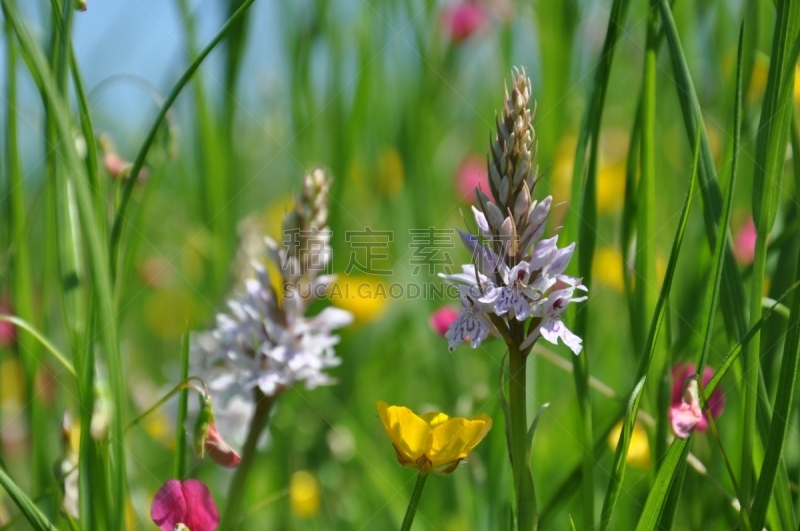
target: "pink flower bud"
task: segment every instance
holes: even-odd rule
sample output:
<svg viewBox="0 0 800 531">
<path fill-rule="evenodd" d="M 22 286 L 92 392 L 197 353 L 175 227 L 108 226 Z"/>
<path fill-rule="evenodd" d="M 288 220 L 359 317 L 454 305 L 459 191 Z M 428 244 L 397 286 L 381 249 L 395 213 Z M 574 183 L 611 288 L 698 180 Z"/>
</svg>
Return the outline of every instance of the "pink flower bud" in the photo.
<svg viewBox="0 0 800 531">
<path fill-rule="evenodd" d="M 219 523 L 219 513 L 211 495 L 205 484 L 198 480 L 190 479 L 182 482 L 176 479 L 171 479 L 158 492 L 153 500 L 150 513 L 153 521 L 162 531 L 172 531 L 182 525 L 192 531 L 214 531 Z"/>
<path fill-rule="evenodd" d="M 736 235 L 733 245 L 734 255 L 738 263 L 746 265 L 752 263 L 754 259 L 757 236 L 756 229 L 752 217 L 750 217 Z"/>
<path fill-rule="evenodd" d="M 197 458 L 203 460 L 207 454 L 217 465 L 229 468 L 235 468 L 241 463 L 241 456 L 229 445 L 225 441 L 216 428 L 213 410 L 213 402 L 210 397 L 200 396 L 201 408 L 195 423 L 192 440 L 193 450 Z"/>
<path fill-rule="evenodd" d="M 463 1 L 448 6 L 442 11 L 441 22 L 442 30 L 453 42 L 458 43 L 462 42 L 487 25 L 488 21 L 488 17 L 484 7 L 475 2 Z"/>
<path fill-rule="evenodd" d="M 228 468 L 237 468 L 241 461 L 241 457 L 231 446 L 227 444 L 218 432 L 214 423 L 209 425 L 208 435 L 205 442 L 205 450 L 208 455 L 217 465 Z"/>
<path fill-rule="evenodd" d="M 102 159 L 104 168 L 108 172 L 112 179 L 116 179 L 121 177 L 127 180 L 130 176 L 129 174 L 132 164 L 113 152 L 109 152 L 104 154 Z M 137 180 L 137 184 L 147 180 L 149 176 L 149 170 L 146 168 L 142 168 L 139 173 Z"/>
<path fill-rule="evenodd" d="M 461 163 L 456 171 L 454 184 L 457 194 L 463 199 L 473 204 L 475 203 L 475 195 L 474 188 L 479 187 L 487 196 L 491 197 L 491 193 L 489 183 L 487 165 L 486 161 L 479 156 L 473 154 L 467 156 Z"/>
<path fill-rule="evenodd" d="M 672 420 L 673 414 L 673 410 L 676 410 L 674 414 L 678 415 L 678 411 L 685 400 L 684 381 L 695 373 L 695 365 L 691 363 L 679 363 L 674 366 L 672 370 L 673 385 L 672 392 L 672 406 L 670 409 L 670 417 Z M 709 411 L 715 419 L 722 414 L 725 404 L 725 398 L 720 389 L 716 389 L 708 399 L 708 405 Z M 707 412 L 701 416 L 696 424 L 696 429 L 701 432 L 705 432 L 708 428 Z M 707 385 L 713 376 L 715 371 L 711 368 L 707 366 L 704 368 L 702 382 L 703 386 Z"/>
<path fill-rule="evenodd" d="M 452 323 L 459 317 L 459 311 L 450 306 L 445 306 L 432 313 L 429 319 L 429 324 L 432 329 L 441 336 L 444 336 Z"/>
</svg>

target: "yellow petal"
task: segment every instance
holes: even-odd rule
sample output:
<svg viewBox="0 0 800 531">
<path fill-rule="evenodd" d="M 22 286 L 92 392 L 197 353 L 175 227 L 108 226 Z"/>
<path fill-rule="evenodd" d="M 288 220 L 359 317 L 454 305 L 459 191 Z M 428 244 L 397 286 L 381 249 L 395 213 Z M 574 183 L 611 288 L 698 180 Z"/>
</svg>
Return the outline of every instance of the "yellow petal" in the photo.
<svg viewBox="0 0 800 531">
<path fill-rule="evenodd" d="M 432 430 L 432 435 L 427 453 L 433 469 L 443 466 L 466 457 L 470 452 L 482 439 L 486 434 L 491 426 L 491 421 L 487 422 L 483 415 L 477 420 L 469 420 L 462 418 L 453 418 L 439 425 Z"/>
<path fill-rule="evenodd" d="M 444 413 L 436 412 L 427 413 L 419 416 L 427 422 L 430 426 L 432 428 L 447 421 L 450 418 Z"/>
<path fill-rule="evenodd" d="M 377 408 L 385 429 L 397 449 L 408 461 L 415 462 L 424 454 L 431 430 L 427 422 L 415 414 L 410 409 L 399 406 L 389 406 L 386 402 L 378 401 Z"/>
</svg>

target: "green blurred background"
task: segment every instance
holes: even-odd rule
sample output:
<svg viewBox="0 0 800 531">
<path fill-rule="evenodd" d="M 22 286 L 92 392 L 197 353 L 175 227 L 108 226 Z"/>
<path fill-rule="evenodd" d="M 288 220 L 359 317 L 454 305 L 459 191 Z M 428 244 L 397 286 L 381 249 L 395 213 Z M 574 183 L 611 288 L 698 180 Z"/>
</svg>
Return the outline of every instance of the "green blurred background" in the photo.
<svg viewBox="0 0 800 531">
<path fill-rule="evenodd" d="M 147 162 L 149 179 L 134 190 L 135 210 L 120 293 L 122 353 L 132 407 L 142 412 L 179 379 L 180 338 L 184 331 L 209 328 L 235 282 L 233 267 L 240 220 L 252 214 L 265 232 L 279 239 L 280 220 L 305 171 L 322 164 L 336 178 L 330 201 L 334 273 L 345 271 L 352 251 L 345 231 L 392 231 L 394 236 L 379 266 L 394 273 L 370 278 L 372 282 L 441 283 L 426 267 L 414 275 L 410 229 L 464 229 L 472 196 L 463 194 L 464 171 L 482 165 L 512 65 L 528 69 L 538 107 L 535 122 L 541 178 L 534 196 L 554 195 L 557 202 L 549 232 L 559 230 L 568 207 L 575 143 L 608 22 L 610 1 L 480 1 L 484 19 L 462 40 L 448 30 L 448 13 L 458 2 L 357 0 L 277 2 L 257 0 L 246 19 L 210 57 L 178 100 Z M 400 467 L 375 411 L 375 400 L 468 416 L 484 411 L 495 419 L 495 429 L 454 475 L 430 479 L 416 519 L 416 530 L 507 530 L 512 486 L 497 391 L 503 344 L 494 339 L 475 351 L 463 346 L 452 353 L 428 324 L 430 313 L 453 300 L 375 300 L 342 301 L 358 320 L 342 332 L 335 386 L 309 391 L 297 386 L 280 399 L 246 496 L 247 518 L 241 529 L 389 529 L 398 527 L 413 484 L 414 472 Z M 90 96 L 95 129 L 113 141 L 115 155 L 131 161 L 160 102 L 194 55 L 235 8 L 239 0 L 137 0 L 115 3 L 90 0 L 87 12 L 75 14 L 74 46 Z M 620 230 L 629 139 L 641 83 L 647 4 L 633 2 L 615 57 L 604 116 L 598 190 L 598 248 L 589 302 L 592 333 L 584 349 L 599 390 L 592 396 L 597 437 L 613 425 L 636 372 L 627 302 L 623 293 Z M 581 462 L 580 423 L 572 375 L 555 361 L 536 356 L 529 366 L 529 410 L 549 401 L 534 441 L 533 470 L 543 529 L 569 529 L 568 515 L 580 512 L 577 489 L 558 491 Z M 729 141 L 737 35 L 745 1 L 678 1 L 674 11 L 718 164 Z M 54 343 L 67 341 L 56 296 L 55 265 L 46 204 L 42 105 L 27 71 L 20 64 L 20 137 L 37 320 Z M 668 57 L 661 53 L 657 73 L 657 253 L 662 273 L 690 172 L 690 154 Z M 673 293 L 665 343 L 675 361 L 693 358 L 700 342 L 702 293 L 709 280 L 710 258 L 699 208 L 693 209 Z M 172 462 L 173 414 L 169 407 L 129 435 L 130 529 L 152 529 L 148 506 Z M 713 439 L 701 434 L 691 447 L 712 479 L 688 470 L 677 525 L 681 529 L 731 529 L 739 520 L 730 503 L 733 491 Z M 13 342 L 0 347 L 0 421 L 3 458 L 26 486 L 28 437 L 19 364 Z M 48 425 L 39 429 L 56 463 L 61 414 L 75 408 L 74 389 L 53 364 L 40 381 Z M 633 529 L 655 476 L 652 457 L 629 469 L 611 529 Z M 734 234 L 748 221 L 757 116 L 754 110 L 744 120 L 742 158 L 732 226 Z M 740 397 L 731 382 L 724 382 L 728 412 L 717 421 L 732 462 L 738 463 Z M 191 462 L 191 474 L 207 481 L 217 501 L 224 498 L 230 474 L 208 462 Z M 769 50 L 774 14 L 770 2 L 757 2 L 758 49 Z M 764 90 L 768 60 L 758 53 L 746 99 L 755 110 Z M 298 470 L 311 473 L 310 504 L 291 504 L 290 481 Z M 47 33 L 49 5 L 42 1 L 20 6 L 40 35 Z M 604 444 L 595 471 L 597 503 L 601 503 L 613 454 Z M 791 432 L 786 457 L 791 479 L 797 478 L 800 453 L 796 431 Z M 7 268 L 11 236 L 5 217 L 0 227 L 0 267 Z M 721 322 L 709 363 L 715 367 L 726 350 Z M 470 258 L 455 237 L 451 256 L 456 267 Z M 568 349 L 547 344 L 545 356 L 571 361 Z M 0 212 L 8 208 L 7 178 L 0 188 Z M 14 510 L 0 493 L 0 522 Z M 767 359 L 765 375 L 769 387 L 776 377 Z M 790 212 L 782 206 L 776 233 Z M 119 191 L 109 174 L 109 198 Z"/>
</svg>

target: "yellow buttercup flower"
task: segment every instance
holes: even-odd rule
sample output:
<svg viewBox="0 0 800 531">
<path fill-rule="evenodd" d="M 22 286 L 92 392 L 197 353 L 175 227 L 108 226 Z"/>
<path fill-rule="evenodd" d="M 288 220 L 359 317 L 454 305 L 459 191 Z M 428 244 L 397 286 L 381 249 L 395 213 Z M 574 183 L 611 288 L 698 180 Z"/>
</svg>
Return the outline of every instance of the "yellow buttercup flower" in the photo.
<svg viewBox="0 0 800 531">
<path fill-rule="evenodd" d="M 633 467 L 645 470 L 649 470 L 651 464 L 650 455 L 649 441 L 647 433 L 643 427 L 636 421 L 633 430 L 626 460 L 627 464 Z M 616 451 L 617 443 L 624 423 L 621 420 L 610 432 L 607 440 L 608 444 L 612 451 Z"/>
<path fill-rule="evenodd" d="M 420 473 L 425 474 L 431 471 L 441 474 L 451 474 L 460 462 L 480 443 L 492 426 L 492 420 L 487 414 L 479 414 L 470 419 L 449 417 L 443 413 L 430 413 L 419 416 L 406 407 L 398 406 L 389 406 L 386 402 L 378 401 L 377 407 L 382 423 L 394 446 L 397 459 L 403 466 L 418 469 Z"/>
<path fill-rule="evenodd" d="M 301 518 L 308 518 L 312 517 L 319 511 L 320 503 L 319 485 L 313 475 L 305 471 L 297 471 L 291 477 L 289 490 L 291 507 L 294 514 Z"/>
<path fill-rule="evenodd" d="M 381 317 L 388 308 L 389 300 L 389 284 L 374 276 L 362 275 L 344 275 L 338 275 L 338 279 L 329 286 L 329 298 L 334 305 L 353 314 L 356 322 L 362 324 L 375 321 Z"/>
</svg>

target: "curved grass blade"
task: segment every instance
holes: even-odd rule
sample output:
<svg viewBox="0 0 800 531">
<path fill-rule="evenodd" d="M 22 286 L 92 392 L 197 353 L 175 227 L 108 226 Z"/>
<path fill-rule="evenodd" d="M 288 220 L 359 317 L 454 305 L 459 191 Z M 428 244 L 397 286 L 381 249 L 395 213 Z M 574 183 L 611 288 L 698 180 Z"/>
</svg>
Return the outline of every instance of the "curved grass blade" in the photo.
<svg viewBox="0 0 800 531">
<path fill-rule="evenodd" d="M 9 322 L 20 328 L 24 329 L 52 354 L 61 365 L 65 369 L 77 379 L 77 374 L 72 365 L 61 352 L 30 324 L 22 319 L 14 316 L 0 314 L 0 322 Z"/>
<path fill-rule="evenodd" d="M 110 270 L 107 260 L 108 254 L 104 239 L 100 238 L 94 205 L 86 178 L 73 141 L 58 142 L 57 147 L 66 167 L 72 172 L 78 215 L 91 268 L 92 298 L 97 309 L 97 314 L 105 320 L 99 328 L 112 391 L 113 409 L 110 430 L 110 504 L 112 508 L 109 527 L 121 530 L 127 484 L 125 469 L 125 454 L 122 438 L 123 416 L 125 409 L 126 394 L 117 336 L 117 324 L 113 309 Z M 43 99 L 46 103 L 51 114 L 58 135 L 64 139 L 71 138 L 72 129 L 70 125 L 68 107 L 64 101 L 42 52 L 29 28 L 24 24 L 12 2 L 8 0 L 0 0 L 5 14 L 20 42 L 22 52 Z"/>
<path fill-rule="evenodd" d="M 216 46 L 225 36 L 230 28 L 245 14 L 249 7 L 253 4 L 254 0 L 244 0 L 241 6 L 226 22 L 210 42 L 194 59 L 167 96 L 151 126 L 134 160 L 131 170 L 129 175 L 138 175 L 141 170 L 148 152 L 166 115 L 177 97 L 204 60 Z M 131 197 L 136 179 L 128 179 L 123 190 L 122 198 L 113 223 L 109 243 L 111 268 L 116 269 L 118 258 L 122 226 Z"/>
<path fill-rule="evenodd" d="M 14 482 L 4 469 L 0 466 L 0 485 L 5 489 L 9 496 L 17 506 L 35 531 L 56 531 L 56 527 L 48 520 L 30 499 Z"/>
<path fill-rule="evenodd" d="M 173 477 L 183 479 L 185 474 L 186 466 L 186 438 L 185 425 L 188 408 L 188 388 L 184 388 L 179 392 L 178 415 L 175 430 L 175 447 L 173 473 Z M 188 380 L 189 366 L 189 341 L 190 339 L 188 329 L 183 338 L 181 354 L 181 381 L 184 382 Z"/>
</svg>

